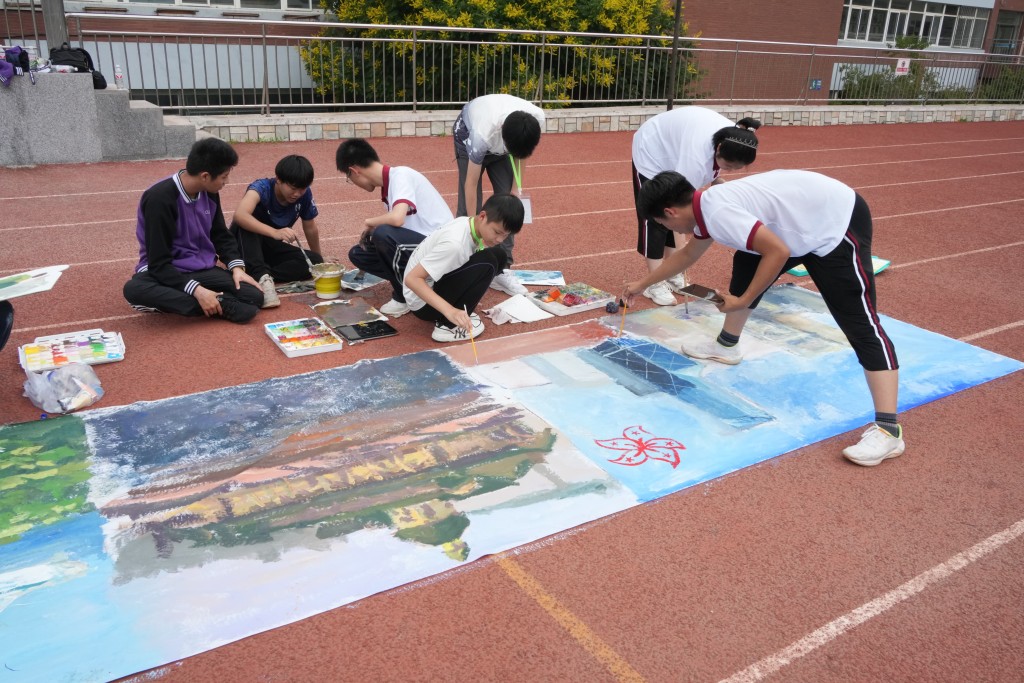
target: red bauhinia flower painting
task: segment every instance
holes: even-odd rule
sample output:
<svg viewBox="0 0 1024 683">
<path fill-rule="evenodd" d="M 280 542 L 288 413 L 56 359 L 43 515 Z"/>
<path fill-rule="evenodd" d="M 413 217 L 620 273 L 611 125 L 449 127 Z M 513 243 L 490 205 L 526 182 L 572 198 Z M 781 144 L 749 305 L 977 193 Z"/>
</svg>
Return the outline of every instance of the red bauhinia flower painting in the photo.
<svg viewBox="0 0 1024 683">
<path fill-rule="evenodd" d="M 638 425 L 624 429 L 622 438 L 617 438 L 595 441 L 599 446 L 613 450 L 625 451 L 619 456 L 609 460 L 614 463 L 629 466 L 639 466 L 649 459 L 667 462 L 674 468 L 680 463 L 679 451 L 685 450 L 685 446 L 674 439 L 663 437 L 644 438 L 651 435 Z"/>
</svg>

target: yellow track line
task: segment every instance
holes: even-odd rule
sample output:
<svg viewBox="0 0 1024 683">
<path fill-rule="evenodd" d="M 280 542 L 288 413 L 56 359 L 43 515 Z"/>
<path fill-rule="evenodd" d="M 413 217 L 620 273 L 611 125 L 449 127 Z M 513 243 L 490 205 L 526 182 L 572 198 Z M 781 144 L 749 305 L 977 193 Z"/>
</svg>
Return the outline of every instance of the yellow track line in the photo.
<svg viewBox="0 0 1024 683">
<path fill-rule="evenodd" d="M 566 630 L 586 650 L 603 664 L 619 681 L 641 683 L 645 679 L 583 622 L 544 589 L 538 581 L 510 557 L 500 557 L 496 562 L 522 590 L 532 598 Z"/>
</svg>

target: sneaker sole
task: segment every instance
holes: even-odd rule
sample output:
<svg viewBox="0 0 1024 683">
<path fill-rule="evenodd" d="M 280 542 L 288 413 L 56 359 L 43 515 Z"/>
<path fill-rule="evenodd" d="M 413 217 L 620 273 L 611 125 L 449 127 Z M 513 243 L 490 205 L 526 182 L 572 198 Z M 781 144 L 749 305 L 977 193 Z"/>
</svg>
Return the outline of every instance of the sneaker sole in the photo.
<svg viewBox="0 0 1024 683">
<path fill-rule="evenodd" d="M 876 460 L 866 460 L 858 459 L 844 451 L 842 453 L 845 459 L 855 464 L 866 467 L 874 467 L 886 460 L 898 457 L 905 451 L 905 443 L 897 449 L 887 454 Z"/>
<path fill-rule="evenodd" d="M 705 355 L 688 352 L 685 348 L 682 348 L 683 354 L 691 358 L 713 361 L 728 365 L 739 365 L 742 361 L 742 357 L 736 358 L 728 358 L 712 355 Z"/>
<path fill-rule="evenodd" d="M 261 308 L 262 309 L 267 309 L 279 307 L 281 304 L 280 299 L 275 301 L 265 301 Z"/>
<path fill-rule="evenodd" d="M 379 311 L 383 314 L 391 318 L 398 318 L 410 312 L 412 309 L 407 309 L 400 312 L 394 313 L 390 313 L 383 310 Z"/>
</svg>

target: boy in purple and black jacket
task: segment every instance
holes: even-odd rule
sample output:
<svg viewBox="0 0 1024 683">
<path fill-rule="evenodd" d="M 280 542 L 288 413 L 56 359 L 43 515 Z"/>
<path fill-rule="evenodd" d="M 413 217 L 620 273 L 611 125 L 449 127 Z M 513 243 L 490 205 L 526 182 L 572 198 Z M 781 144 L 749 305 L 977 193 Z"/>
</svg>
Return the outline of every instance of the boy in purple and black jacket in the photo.
<svg viewBox="0 0 1024 683">
<path fill-rule="evenodd" d="M 133 276 L 124 286 L 124 295 L 129 304 L 137 310 L 166 312 L 189 316 L 220 317 L 240 324 L 252 320 L 263 303 L 263 293 L 258 283 L 246 273 L 234 238 L 227 230 L 218 194 L 227 182 L 232 168 L 237 164 L 238 155 L 229 144 L 216 138 L 207 138 L 194 144 L 188 156 L 185 169 L 155 184 L 144 192 L 139 204 L 136 235 L 140 245 L 140 259 Z M 218 260 L 227 265 L 226 269 L 217 265 Z"/>
</svg>

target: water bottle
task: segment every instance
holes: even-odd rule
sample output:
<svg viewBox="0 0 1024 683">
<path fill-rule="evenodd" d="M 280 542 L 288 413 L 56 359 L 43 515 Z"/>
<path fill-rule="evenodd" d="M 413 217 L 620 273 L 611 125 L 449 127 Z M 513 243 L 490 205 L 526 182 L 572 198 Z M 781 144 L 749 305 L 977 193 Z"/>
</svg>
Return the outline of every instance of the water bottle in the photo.
<svg viewBox="0 0 1024 683">
<path fill-rule="evenodd" d="M 119 90 L 125 89 L 123 74 L 120 66 L 115 64 L 115 72 L 114 76 L 115 82 L 115 88 Z"/>
</svg>

